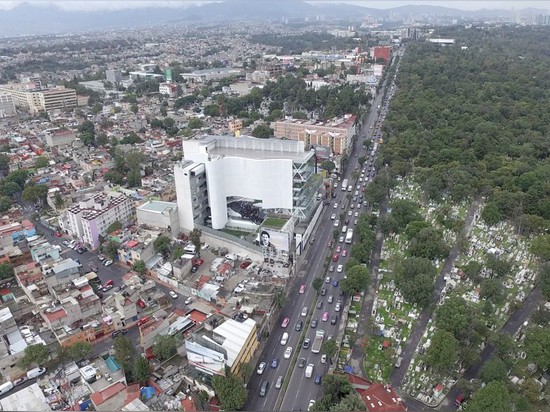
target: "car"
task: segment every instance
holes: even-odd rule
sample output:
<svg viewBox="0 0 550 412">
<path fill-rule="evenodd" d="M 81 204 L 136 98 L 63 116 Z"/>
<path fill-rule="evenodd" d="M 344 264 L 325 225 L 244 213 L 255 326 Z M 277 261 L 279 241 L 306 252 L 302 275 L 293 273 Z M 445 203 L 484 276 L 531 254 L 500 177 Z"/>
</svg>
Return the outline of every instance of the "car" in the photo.
<svg viewBox="0 0 550 412">
<path fill-rule="evenodd" d="M 279 358 L 275 358 L 277 357 L 273 358 L 271 364 L 271 368 L 277 368 L 279 363 Z"/>
<path fill-rule="evenodd" d="M 275 386 L 276 389 L 280 389 L 282 386 L 283 380 L 283 376 L 279 376 L 277 379 Z"/>
<path fill-rule="evenodd" d="M 98 269 L 97 265 L 93 264 L 90 264 L 90 268 L 93 272 L 97 272 L 98 270 Z"/>
<path fill-rule="evenodd" d="M 284 346 L 285 345 L 286 345 L 288 341 L 289 335 L 287 332 L 284 332 L 281 338 L 280 344 Z"/>
<path fill-rule="evenodd" d="M 401 365 L 403 359 L 402 357 L 398 357 L 395 364 L 395 368 L 399 368 Z"/>
<path fill-rule="evenodd" d="M 333 315 L 331 319 L 331 322 L 329 322 L 333 325 L 335 325 L 336 324 L 338 320 L 338 316 L 337 315 Z"/>
<path fill-rule="evenodd" d="M 245 269 L 249 267 L 252 262 L 251 260 L 246 260 L 242 262 L 240 266 L 241 269 Z"/>
<path fill-rule="evenodd" d="M 322 375 L 316 375 L 314 379 L 314 383 L 320 385 L 322 380 Z"/>
<path fill-rule="evenodd" d="M 334 272 L 334 265 L 330 265 L 329 270 L 329 272 Z"/>
<path fill-rule="evenodd" d="M 338 227 L 340 225 L 340 221 L 339 220 L 335 220 L 333 225 L 334 227 Z"/>
<path fill-rule="evenodd" d="M 101 255 L 100 254 L 97 258 L 97 260 L 100 260 L 98 261 L 103 262 L 105 260 L 105 256 Z"/>
<path fill-rule="evenodd" d="M 329 284 L 331 281 L 331 279 L 328 275 L 325 280 L 325 283 Z"/>
<path fill-rule="evenodd" d="M 321 360 L 320 361 L 322 364 L 326 364 L 327 362 L 327 354 L 324 354 L 321 356 Z"/>
<path fill-rule="evenodd" d="M 139 327 L 148 322 L 150 318 L 146 316 L 138 320 L 138 324 L 137 322 L 138 327 Z"/>
<path fill-rule="evenodd" d="M 329 317 L 329 313 L 328 312 L 324 312 L 322 316 L 322 321 L 325 322 L 327 321 Z"/>
<path fill-rule="evenodd" d="M 342 256 L 345 257 L 347 256 L 347 250 L 343 249 L 345 250 L 342 250 Z"/>
<path fill-rule="evenodd" d="M 286 328 L 288 326 L 290 319 L 287 317 L 285 317 L 282 322 L 281 326 L 282 328 Z"/>
<path fill-rule="evenodd" d="M 318 308 L 316 309 L 321 309 L 323 305 L 323 301 L 318 301 L 316 307 Z"/>
<path fill-rule="evenodd" d="M 25 376 L 16 379 L 12 382 L 14 387 L 22 384 L 28 381 L 28 378 Z"/>
<path fill-rule="evenodd" d="M 193 265 L 191 269 L 191 273 L 196 273 L 198 271 L 199 267 L 198 265 Z"/>
<path fill-rule="evenodd" d="M 337 272 L 340 273 L 343 271 L 343 265 L 341 264 L 339 264 L 337 268 Z"/>
<path fill-rule="evenodd" d="M 460 406 L 464 401 L 464 395 L 465 394 L 461 393 L 456 397 L 455 402 L 455 406 Z"/>
<path fill-rule="evenodd" d="M 310 328 L 316 328 L 318 323 L 318 320 L 317 319 L 313 319 L 311 322 L 310 326 L 312 327 Z"/>
<path fill-rule="evenodd" d="M 333 207 L 335 208 L 333 209 L 337 209 L 338 208 L 338 204 L 339 203 L 335 202 Z"/>
<path fill-rule="evenodd" d="M 306 338 L 303 343 L 302 347 L 305 349 L 308 349 L 310 345 L 311 341 L 311 339 L 310 338 Z"/>
<path fill-rule="evenodd" d="M 354 217 L 358 217 L 359 216 L 359 212 L 357 210 L 354 214 Z"/>
<path fill-rule="evenodd" d="M 305 292 L 305 288 L 306 288 L 305 284 L 303 284 L 300 286 L 299 293 L 300 294 L 304 294 Z"/>
<path fill-rule="evenodd" d="M 339 259 L 339 254 L 337 253 L 336 252 L 333 256 L 332 260 L 334 261 L 332 262 L 337 262 Z"/>
<path fill-rule="evenodd" d="M 333 245 L 333 243 L 330 239 L 327 243 L 327 247 L 331 248 Z"/>
<path fill-rule="evenodd" d="M 342 252 L 341 251 L 341 246 L 339 246 L 341 245 L 337 246 L 336 251 L 338 253 Z"/>
<path fill-rule="evenodd" d="M 326 288 L 322 288 L 321 291 L 321 296 L 325 296 L 327 292 L 327 289 Z"/>
<path fill-rule="evenodd" d="M 330 217 L 331 220 L 335 220 L 336 218 L 336 213 L 332 213 Z"/>
<path fill-rule="evenodd" d="M 350 206 L 351 209 L 353 209 L 356 207 L 355 204 L 352 203 Z M 348 216 L 352 216 L 352 212 L 353 213 L 351 210 L 348 212 Z M 357 207 L 359 207 L 358 205 Z"/>
<path fill-rule="evenodd" d="M 70 243 L 70 241 L 68 240 L 66 240 L 62 242 L 63 245 L 68 246 Z"/>
<path fill-rule="evenodd" d="M 59 232 L 56 231 L 53 233 L 55 237 L 62 237 L 62 234 Z"/>
<path fill-rule="evenodd" d="M 193 303 L 194 299 L 192 297 L 188 297 L 185 301 L 184 304 L 187 305 L 191 305 L 189 304 Z"/>
<path fill-rule="evenodd" d="M 79 247 L 81 248 L 76 249 L 76 250 L 78 254 L 82 254 L 88 250 L 85 248 Z"/>
<path fill-rule="evenodd" d="M 339 243 L 343 243 L 344 241 L 344 236 L 340 236 L 339 239 Z"/>
<path fill-rule="evenodd" d="M 137 304 L 140 308 L 144 309 L 146 306 L 145 302 L 141 299 L 138 299 L 136 303 L 137 303 Z"/>
<path fill-rule="evenodd" d="M 303 358 L 300 358 L 298 362 L 298 366 L 299 368 L 303 368 L 306 364 L 307 360 L 306 359 L 302 357 Z"/>
<path fill-rule="evenodd" d="M 350 210 L 348 212 L 348 216 L 352 216 L 353 212 L 354 211 Z M 353 206 L 353 205 L 354 204 L 350 205 Z"/>
<path fill-rule="evenodd" d="M 112 284 L 107 284 L 103 286 L 102 289 L 103 292 L 106 292 L 113 288 L 115 286 Z"/>
<path fill-rule="evenodd" d="M 170 292 L 169 290 L 169 294 L 173 299 L 177 299 L 178 297 L 177 293 L 171 290 Z"/>
<path fill-rule="evenodd" d="M 342 302 L 338 301 L 335 306 L 335 311 L 338 312 L 340 311 L 341 307 L 341 303 Z"/>
<path fill-rule="evenodd" d="M 327 300 L 329 304 L 332 304 L 334 299 L 334 296 L 333 295 L 329 295 Z"/>
<path fill-rule="evenodd" d="M 303 323 L 302 321 L 298 321 L 295 326 L 295 331 L 301 331 L 302 327 L 303 327 Z"/>
<path fill-rule="evenodd" d="M 108 260 L 103 263 L 105 267 L 106 266 L 109 266 L 114 263 L 113 262 L 112 260 Z"/>
<path fill-rule="evenodd" d="M 342 204 L 341 207 L 341 209 L 345 209 L 345 204 Z"/>
<path fill-rule="evenodd" d="M 336 280 L 333 280 L 333 284 L 332 282 L 333 287 L 338 287 L 339 283 L 338 284 L 338 280 L 334 279 Z"/>
<path fill-rule="evenodd" d="M 301 314 L 302 317 L 303 315 L 303 317 L 307 316 L 308 311 L 308 307 L 303 307 Z"/>
<path fill-rule="evenodd" d="M 293 349 L 292 347 L 288 346 L 285 350 L 284 354 L 284 358 L 287 359 L 289 359 L 291 357 Z"/>
<path fill-rule="evenodd" d="M 267 381 L 262 381 L 260 388 L 259 396 L 262 397 L 264 397 L 266 394 L 269 386 L 269 382 Z"/>
<path fill-rule="evenodd" d="M 314 405 L 316 401 L 312 399 L 312 400 L 309 401 L 308 407 L 308 411 L 310 411 L 313 406 Z"/>
<path fill-rule="evenodd" d="M 266 364 L 265 362 L 261 362 L 258 366 L 257 371 L 256 371 L 258 375 L 259 375 L 263 374 L 266 368 Z"/>
<path fill-rule="evenodd" d="M 354 221 L 354 225 L 357 225 L 358 224 L 358 220 L 357 219 Z"/>
</svg>

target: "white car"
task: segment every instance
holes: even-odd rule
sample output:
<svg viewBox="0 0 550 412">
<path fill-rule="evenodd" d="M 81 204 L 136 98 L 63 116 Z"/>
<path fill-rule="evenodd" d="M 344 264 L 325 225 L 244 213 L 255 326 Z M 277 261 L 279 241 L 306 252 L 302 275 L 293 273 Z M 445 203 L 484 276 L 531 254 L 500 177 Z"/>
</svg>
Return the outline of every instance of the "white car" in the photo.
<svg viewBox="0 0 550 412">
<path fill-rule="evenodd" d="M 111 266 L 109 265 L 113 264 L 113 261 L 112 260 L 108 260 L 104 262 L 104 266 Z"/>
<path fill-rule="evenodd" d="M 316 401 L 312 399 L 312 400 L 309 401 L 308 410 L 309 412 L 313 406 L 314 405 Z"/>
<path fill-rule="evenodd" d="M 177 299 L 178 297 L 177 293 L 173 291 L 169 291 L 169 295 L 174 299 Z"/>
<path fill-rule="evenodd" d="M 357 210 L 354 214 L 354 217 L 358 217 L 359 216 L 359 212 Z"/>
<path fill-rule="evenodd" d="M 344 236 L 341 236 L 339 239 L 339 243 L 343 243 L 344 241 Z"/>
<path fill-rule="evenodd" d="M 280 344 L 284 346 L 285 344 L 286 346 L 289 336 L 290 335 L 286 332 L 284 332 L 281 338 Z"/>
<path fill-rule="evenodd" d="M 349 210 L 348 212 L 348 216 L 352 216 L 353 213 L 352 210 Z M 353 205 L 354 204 L 350 205 L 353 206 Z"/>
<path fill-rule="evenodd" d="M 289 359 L 290 358 L 292 354 L 293 348 L 289 346 L 290 347 L 287 347 L 284 353 L 284 357 L 285 359 Z"/>
<path fill-rule="evenodd" d="M 266 364 L 265 362 L 261 362 L 258 366 L 257 370 L 257 374 L 260 375 L 264 372 L 266 368 Z"/>
<path fill-rule="evenodd" d="M 330 217 L 331 220 L 335 220 L 336 219 L 336 215 L 334 212 Z"/>
<path fill-rule="evenodd" d="M 337 209 L 338 207 L 338 203 L 336 202 L 333 207 L 335 208 L 333 209 Z"/>
<path fill-rule="evenodd" d="M 334 227 L 338 227 L 340 223 L 340 221 L 339 220 L 335 220 L 334 224 L 333 225 Z"/>
<path fill-rule="evenodd" d="M 308 307 L 304 307 L 301 313 L 301 316 L 305 317 L 307 315 L 308 311 Z"/>
<path fill-rule="evenodd" d="M 343 271 L 343 265 L 341 264 L 340 263 L 337 267 L 337 272 L 340 273 Z"/>
</svg>

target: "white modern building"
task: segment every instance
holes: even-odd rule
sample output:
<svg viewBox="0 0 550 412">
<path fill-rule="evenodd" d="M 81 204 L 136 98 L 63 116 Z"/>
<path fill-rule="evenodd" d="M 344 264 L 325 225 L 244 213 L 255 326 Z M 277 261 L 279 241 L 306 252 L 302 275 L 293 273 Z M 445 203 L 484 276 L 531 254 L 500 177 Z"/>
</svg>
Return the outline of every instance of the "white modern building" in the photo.
<svg viewBox="0 0 550 412">
<path fill-rule="evenodd" d="M 71 235 L 75 237 L 82 243 L 87 245 L 95 250 L 99 245 L 99 237 L 107 235 L 107 228 L 113 223 L 117 221 L 124 225 L 133 217 L 135 210 L 131 199 L 123 194 L 112 192 L 110 193 L 99 193 L 84 201 L 82 201 L 68 209 L 64 220 L 60 223 L 67 231 Z"/>
<path fill-rule="evenodd" d="M 13 116 L 16 112 L 15 104 L 12 96 L 10 93 L 2 92 L 0 92 L 0 118 L 6 117 Z"/>
<path fill-rule="evenodd" d="M 136 209 L 137 221 L 139 225 L 147 225 L 156 228 L 169 229 L 173 235 L 177 235 L 179 232 L 179 225 L 177 209 L 178 209 L 177 204 L 173 202 L 153 201 L 148 201 Z"/>
<path fill-rule="evenodd" d="M 192 230 L 196 224 L 203 225 L 207 219 L 211 221 L 212 229 L 223 229 L 228 221 L 228 201 L 237 199 L 253 201 L 255 205 L 266 211 L 291 215 L 299 219 L 307 219 L 313 211 L 316 203 L 315 197 L 322 184 L 321 178 L 315 174 L 315 162 L 314 151 L 304 151 L 304 142 L 273 139 L 260 139 L 251 137 L 209 136 L 200 140 L 187 140 L 183 142 L 184 161 L 177 163 L 174 168 L 180 228 Z"/>
</svg>

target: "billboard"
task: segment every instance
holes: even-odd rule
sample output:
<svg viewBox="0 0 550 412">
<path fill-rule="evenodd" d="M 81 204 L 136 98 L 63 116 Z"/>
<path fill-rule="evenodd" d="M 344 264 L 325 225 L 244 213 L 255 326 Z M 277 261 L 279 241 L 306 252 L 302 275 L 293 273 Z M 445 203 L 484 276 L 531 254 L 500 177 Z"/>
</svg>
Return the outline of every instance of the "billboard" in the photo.
<svg viewBox="0 0 550 412">
<path fill-rule="evenodd" d="M 166 81 L 171 82 L 173 81 L 172 70 L 171 68 L 167 68 L 164 70 L 164 74 Z"/>
<path fill-rule="evenodd" d="M 288 254 L 290 246 L 289 238 L 289 234 L 286 232 L 277 231 L 269 228 L 261 227 L 259 234 L 260 234 L 259 241 L 261 248 L 269 250 L 278 254 L 282 252 Z"/>
</svg>

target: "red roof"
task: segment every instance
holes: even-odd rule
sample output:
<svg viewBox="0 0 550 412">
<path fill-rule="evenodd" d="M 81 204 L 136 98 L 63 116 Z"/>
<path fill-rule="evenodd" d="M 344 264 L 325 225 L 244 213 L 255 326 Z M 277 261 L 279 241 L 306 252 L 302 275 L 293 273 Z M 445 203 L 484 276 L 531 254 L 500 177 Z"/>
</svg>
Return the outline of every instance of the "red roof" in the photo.
<svg viewBox="0 0 550 412">
<path fill-rule="evenodd" d="M 391 342 L 387 340 L 384 340 L 383 345 L 384 348 L 388 348 L 391 344 Z"/>
<path fill-rule="evenodd" d="M 385 386 L 379 383 L 375 383 L 360 394 L 363 401 L 364 401 L 369 412 L 394 412 L 407 411 L 400 397 L 389 385 Z"/>
<path fill-rule="evenodd" d="M 93 393 L 91 397 L 92 402 L 97 406 L 114 396 L 125 389 L 127 387 L 123 383 L 119 382 L 114 384 L 99 392 Z"/>
<path fill-rule="evenodd" d="M 191 396 L 189 396 L 181 400 L 181 404 L 183 408 L 183 411 L 188 412 L 192 412 L 197 411 L 197 409 Z"/>
<path fill-rule="evenodd" d="M 196 310 L 192 310 L 189 314 L 191 319 L 195 321 L 196 323 L 203 322 L 207 319 L 206 318 L 207 315 L 200 311 Z"/>
<path fill-rule="evenodd" d="M 66 316 L 67 316 L 66 310 L 62 308 L 52 313 L 45 313 L 45 315 L 51 323 L 52 322 L 58 320 Z"/>
<path fill-rule="evenodd" d="M 130 248 L 132 248 L 138 245 L 140 243 L 134 240 L 131 240 L 126 243 L 126 245 Z"/>
</svg>

